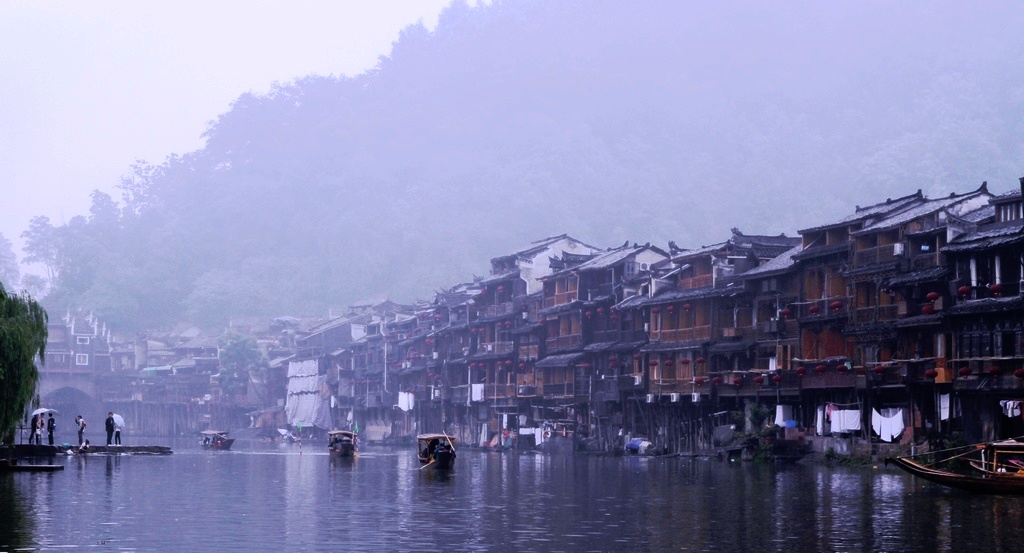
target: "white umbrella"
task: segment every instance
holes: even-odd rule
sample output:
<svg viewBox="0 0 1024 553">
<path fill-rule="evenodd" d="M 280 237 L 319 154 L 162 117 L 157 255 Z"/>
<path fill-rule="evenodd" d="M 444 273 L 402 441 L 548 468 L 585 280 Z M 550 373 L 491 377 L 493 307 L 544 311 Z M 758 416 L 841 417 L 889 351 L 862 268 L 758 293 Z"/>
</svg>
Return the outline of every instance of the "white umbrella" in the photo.
<svg viewBox="0 0 1024 553">
<path fill-rule="evenodd" d="M 114 423 L 117 427 L 124 428 L 125 428 L 125 422 L 123 418 L 120 414 L 114 414 L 112 415 L 114 422 Z"/>
<path fill-rule="evenodd" d="M 56 414 L 58 411 L 54 409 L 46 408 L 38 408 L 31 413 L 33 417 L 34 416 L 42 414 L 50 413 L 51 412 Z"/>
</svg>

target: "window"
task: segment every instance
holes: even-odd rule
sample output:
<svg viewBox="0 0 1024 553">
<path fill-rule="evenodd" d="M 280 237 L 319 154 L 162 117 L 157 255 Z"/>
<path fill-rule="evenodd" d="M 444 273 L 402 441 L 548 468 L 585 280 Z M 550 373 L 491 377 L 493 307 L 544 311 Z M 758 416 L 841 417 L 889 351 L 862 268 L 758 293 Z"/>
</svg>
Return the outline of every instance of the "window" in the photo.
<svg viewBox="0 0 1024 553">
<path fill-rule="evenodd" d="M 76 343 L 82 345 L 88 345 L 90 342 L 90 338 L 87 336 L 80 336 L 76 337 Z"/>
<path fill-rule="evenodd" d="M 81 366 L 89 364 L 89 358 L 88 354 L 76 354 L 75 359 L 75 364 Z"/>
</svg>

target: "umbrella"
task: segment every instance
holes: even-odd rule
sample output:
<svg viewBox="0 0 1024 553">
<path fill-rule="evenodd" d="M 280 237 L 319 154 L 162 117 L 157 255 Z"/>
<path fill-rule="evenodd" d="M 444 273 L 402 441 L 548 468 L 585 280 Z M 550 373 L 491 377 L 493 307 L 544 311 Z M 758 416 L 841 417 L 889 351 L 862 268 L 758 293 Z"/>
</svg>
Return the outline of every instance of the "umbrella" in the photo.
<svg viewBox="0 0 1024 553">
<path fill-rule="evenodd" d="M 50 413 L 51 412 L 56 414 L 58 411 L 54 409 L 46 408 L 38 408 L 31 413 L 33 417 L 34 416 L 42 414 Z"/>
<path fill-rule="evenodd" d="M 114 423 L 117 427 L 124 428 L 125 428 L 125 422 L 123 418 L 120 414 L 114 414 L 112 415 L 114 422 Z"/>
</svg>

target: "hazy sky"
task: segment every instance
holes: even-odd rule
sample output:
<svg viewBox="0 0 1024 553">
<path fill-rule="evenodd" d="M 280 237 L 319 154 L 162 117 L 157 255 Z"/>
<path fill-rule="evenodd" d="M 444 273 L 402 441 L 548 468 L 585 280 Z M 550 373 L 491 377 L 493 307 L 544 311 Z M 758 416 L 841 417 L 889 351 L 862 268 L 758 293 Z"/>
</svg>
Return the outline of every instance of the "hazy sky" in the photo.
<svg viewBox="0 0 1024 553">
<path fill-rule="evenodd" d="M 0 10 L 0 232 L 13 242 L 20 258 L 21 235 L 34 215 L 47 215 L 56 226 L 76 215 L 88 214 L 90 192 L 97 188 L 120 200 L 116 185 L 136 159 L 158 164 L 171 154 L 200 149 L 206 124 L 228 110 L 230 103 L 245 92 L 266 93 L 274 82 L 287 82 L 310 74 L 351 76 L 373 67 L 379 56 L 387 54 L 402 28 L 420 21 L 432 29 L 440 12 L 451 0 L 346 0 L 300 1 L 234 0 L 165 2 L 50 0 L 43 2 L 2 2 Z"/>
</svg>

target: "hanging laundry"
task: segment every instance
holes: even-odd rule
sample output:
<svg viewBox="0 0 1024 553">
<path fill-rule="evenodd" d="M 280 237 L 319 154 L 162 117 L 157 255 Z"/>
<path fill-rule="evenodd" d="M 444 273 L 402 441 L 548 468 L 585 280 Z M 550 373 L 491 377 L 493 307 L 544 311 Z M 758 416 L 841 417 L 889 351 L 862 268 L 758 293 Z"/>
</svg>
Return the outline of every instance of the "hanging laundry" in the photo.
<svg viewBox="0 0 1024 553">
<path fill-rule="evenodd" d="M 940 420 L 944 421 L 949 420 L 950 416 L 950 394 L 941 394 L 939 398 L 939 402 Z"/>
<path fill-rule="evenodd" d="M 786 420 L 793 420 L 793 406 L 778 404 L 776 411 L 775 425 L 781 427 L 786 427 Z"/>
<path fill-rule="evenodd" d="M 831 418 L 831 433 L 855 432 L 861 430 L 860 411 L 855 409 L 851 410 L 837 409 L 833 411 Z"/>
<path fill-rule="evenodd" d="M 1021 402 L 1018 400 L 1002 400 L 999 402 L 1003 414 L 1009 417 L 1021 417 Z"/>
<path fill-rule="evenodd" d="M 892 442 L 904 431 L 905 427 L 902 409 L 886 409 L 881 413 L 876 410 L 872 410 L 872 428 L 882 441 L 888 442 Z"/>
</svg>

